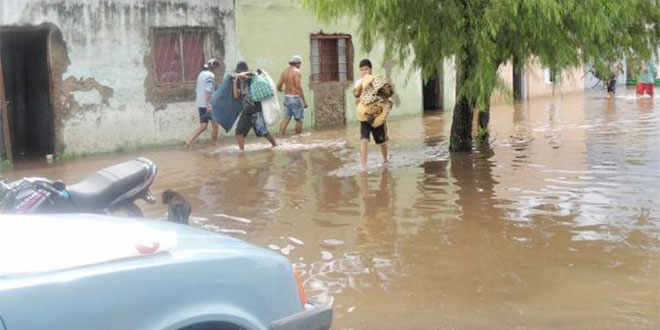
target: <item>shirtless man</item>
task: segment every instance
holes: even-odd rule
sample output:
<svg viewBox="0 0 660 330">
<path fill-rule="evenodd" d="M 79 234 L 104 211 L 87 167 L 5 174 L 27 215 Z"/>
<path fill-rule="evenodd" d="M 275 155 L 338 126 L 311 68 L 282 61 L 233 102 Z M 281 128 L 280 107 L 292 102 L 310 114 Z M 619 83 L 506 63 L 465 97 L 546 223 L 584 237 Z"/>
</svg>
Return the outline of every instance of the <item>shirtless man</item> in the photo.
<svg viewBox="0 0 660 330">
<path fill-rule="evenodd" d="M 291 59 L 287 68 L 283 71 L 277 84 L 277 90 L 281 92 L 285 92 L 284 102 L 283 102 L 286 109 L 285 117 L 280 126 L 280 134 L 284 136 L 288 125 L 292 117 L 296 119 L 295 133 L 299 135 L 302 131 L 304 115 L 303 110 L 308 107 L 305 99 L 301 82 L 301 74 L 300 70 L 302 59 L 300 56 L 296 55 Z"/>
</svg>

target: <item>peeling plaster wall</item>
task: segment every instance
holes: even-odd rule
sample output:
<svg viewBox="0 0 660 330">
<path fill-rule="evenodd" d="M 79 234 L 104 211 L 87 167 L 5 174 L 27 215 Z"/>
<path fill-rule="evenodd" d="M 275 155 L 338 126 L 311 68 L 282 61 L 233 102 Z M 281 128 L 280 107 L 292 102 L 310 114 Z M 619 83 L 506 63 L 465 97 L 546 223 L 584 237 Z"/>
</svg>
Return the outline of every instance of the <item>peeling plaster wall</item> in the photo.
<svg viewBox="0 0 660 330">
<path fill-rule="evenodd" d="M 151 27 L 211 27 L 224 38 L 223 53 L 225 67 L 232 67 L 236 61 L 234 28 L 233 0 L 55 0 L 2 0 L 0 6 L 1 26 L 32 26 L 48 22 L 60 29 L 70 62 L 62 77 L 63 82 L 58 97 L 67 109 L 55 113 L 58 152 L 84 153 L 110 151 L 142 145 L 167 143 L 185 139 L 198 124 L 198 115 L 193 100 L 167 104 L 165 108 L 147 101 L 146 90 L 148 71 L 145 57 L 151 53 L 150 34 Z"/>
</svg>

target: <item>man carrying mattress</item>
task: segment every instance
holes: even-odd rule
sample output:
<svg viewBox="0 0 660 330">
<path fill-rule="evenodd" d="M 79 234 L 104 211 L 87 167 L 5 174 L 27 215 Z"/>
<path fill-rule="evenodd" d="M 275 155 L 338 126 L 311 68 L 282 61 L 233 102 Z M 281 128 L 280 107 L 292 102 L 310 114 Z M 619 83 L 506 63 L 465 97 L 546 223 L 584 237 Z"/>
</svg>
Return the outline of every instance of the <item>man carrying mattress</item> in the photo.
<svg viewBox="0 0 660 330">
<path fill-rule="evenodd" d="M 273 95 L 272 87 L 268 87 L 268 93 L 262 89 L 253 90 L 255 86 L 262 86 L 261 84 L 253 85 L 253 80 L 260 79 L 255 73 L 250 72 L 246 62 L 239 62 L 234 72 L 226 75 L 221 85 L 213 95 L 211 99 L 211 103 L 213 110 L 213 119 L 228 132 L 234 128 L 238 146 L 240 150 L 244 150 L 245 138 L 249 131 L 253 130 L 258 137 L 265 137 L 274 148 L 277 142 L 268 131 L 267 125 L 264 118 L 261 101 Z"/>
<path fill-rule="evenodd" d="M 235 99 L 240 99 L 242 103 L 242 111 L 235 128 L 235 134 L 240 151 L 244 151 L 245 138 L 250 130 L 254 130 L 256 137 L 264 137 L 270 142 L 273 147 L 277 146 L 276 141 L 269 132 L 263 116 L 261 101 L 262 97 L 258 97 L 259 92 L 252 90 L 257 87 L 251 83 L 255 79 L 259 79 L 255 73 L 249 72 L 248 65 L 244 62 L 239 62 L 237 66 L 233 89 L 233 94 Z"/>
</svg>

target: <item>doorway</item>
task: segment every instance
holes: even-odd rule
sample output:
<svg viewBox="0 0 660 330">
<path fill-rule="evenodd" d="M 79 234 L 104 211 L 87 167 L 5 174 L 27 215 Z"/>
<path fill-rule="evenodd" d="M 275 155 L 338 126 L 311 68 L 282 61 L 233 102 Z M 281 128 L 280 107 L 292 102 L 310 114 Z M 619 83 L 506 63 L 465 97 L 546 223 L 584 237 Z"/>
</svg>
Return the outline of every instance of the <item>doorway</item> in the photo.
<svg viewBox="0 0 660 330">
<path fill-rule="evenodd" d="M 443 95 L 444 91 L 443 86 L 443 77 L 442 70 L 439 70 L 423 84 L 423 101 L 424 111 L 431 111 L 442 110 L 443 106 Z"/>
<path fill-rule="evenodd" d="M 35 158 L 43 158 L 44 154 L 53 154 L 55 141 L 54 122 L 54 115 L 50 95 L 50 74 L 48 56 L 48 43 L 50 30 L 35 28 L 12 28 L 0 29 L 0 36 L 1 62 L 3 75 L 0 79 L 4 80 L 4 94 L 7 113 L 6 120 L 9 132 L 3 135 L 11 141 L 11 150 L 6 150 L 16 160 Z"/>
</svg>

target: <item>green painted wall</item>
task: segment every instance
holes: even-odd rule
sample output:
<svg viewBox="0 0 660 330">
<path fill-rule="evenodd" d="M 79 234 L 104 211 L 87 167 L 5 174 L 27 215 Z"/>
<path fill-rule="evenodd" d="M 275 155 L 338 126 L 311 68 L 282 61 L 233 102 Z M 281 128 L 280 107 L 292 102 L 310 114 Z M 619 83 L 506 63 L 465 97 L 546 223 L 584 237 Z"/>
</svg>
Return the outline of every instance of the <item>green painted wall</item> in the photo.
<svg viewBox="0 0 660 330">
<path fill-rule="evenodd" d="M 358 62 L 363 58 L 368 58 L 373 62 L 375 74 L 384 74 L 383 63 L 384 46 L 377 45 L 369 54 L 361 49 L 361 42 L 358 37 L 358 27 L 356 21 L 347 19 L 335 24 L 324 24 L 319 21 L 309 12 L 302 9 L 298 1 L 294 0 L 236 0 L 236 12 L 237 48 L 235 56 L 236 60 L 245 60 L 252 69 L 258 67 L 266 70 L 275 81 L 287 64 L 292 55 L 297 54 L 303 56 L 303 82 L 307 101 L 310 106 L 305 114 L 305 127 L 311 127 L 313 122 L 313 96 L 309 86 L 311 47 L 310 34 L 322 31 L 326 33 L 348 33 L 352 35 L 355 52 L 354 59 L 354 78 L 359 78 Z M 422 87 L 421 73 L 417 70 L 411 71 L 407 68 L 393 68 L 392 77 L 401 104 L 393 110 L 392 116 L 421 114 L 423 110 Z M 346 89 L 346 117 L 348 122 L 355 122 L 355 108 L 351 91 Z"/>
</svg>

